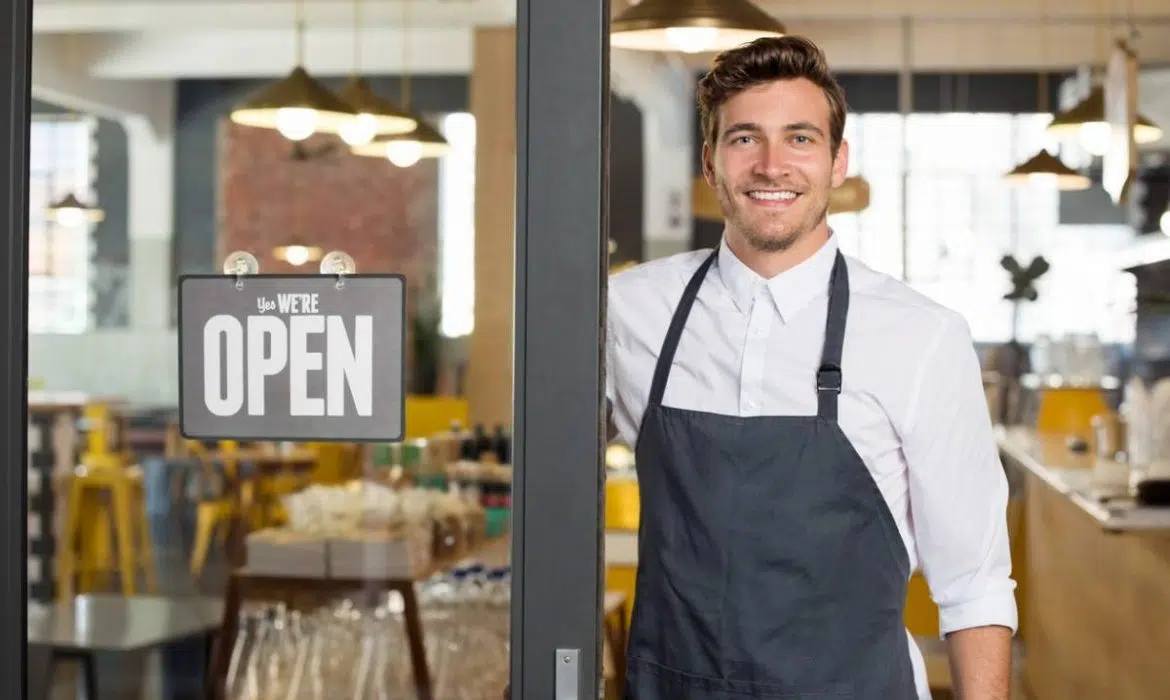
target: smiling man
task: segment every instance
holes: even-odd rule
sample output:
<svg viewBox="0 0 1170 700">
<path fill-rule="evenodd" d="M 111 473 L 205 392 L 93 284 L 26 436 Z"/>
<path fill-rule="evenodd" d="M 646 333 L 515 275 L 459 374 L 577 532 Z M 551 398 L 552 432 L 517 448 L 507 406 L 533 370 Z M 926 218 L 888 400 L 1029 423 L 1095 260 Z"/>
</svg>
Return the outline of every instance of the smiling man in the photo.
<svg viewBox="0 0 1170 700">
<path fill-rule="evenodd" d="M 829 192 L 847 177 L 849 146 L 843 139 L 846 101 L 819 48 L 804 38 L 766 38 L 722 54 L 699 85 L 704 176 L 718 194 L 726 222 L 718 247 L 653 261 L 611 277 L 607 353 L 607 392 L 613 425 L 635 449 L 642 501 L 637 595 L 629 649 L 628 700 L 741 700 L 756 698 L 908 700 L 929 698 L 922 656 L 903 626 L 903 609 L 911 571 L 922 568 L 940 609 L 958 696 L 964 700 L 1007 700 L 1016 610 L 1006 527 L 1007 482 L 996 450 L 971 334 L 962 317 L 842 253 L 827 221 Z"/>
</svg>

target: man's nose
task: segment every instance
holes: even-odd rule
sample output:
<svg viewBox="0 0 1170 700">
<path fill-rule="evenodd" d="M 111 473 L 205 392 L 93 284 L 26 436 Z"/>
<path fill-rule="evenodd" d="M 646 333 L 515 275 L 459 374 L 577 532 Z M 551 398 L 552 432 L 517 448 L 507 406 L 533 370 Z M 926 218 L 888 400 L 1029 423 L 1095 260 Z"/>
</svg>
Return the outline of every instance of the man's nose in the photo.
<svg viewBox="0 0 1170 700">
<path fill-rule="evenodd" d="M 790 167 L 790 162 L 782 146 L 778 145 L 769 145 L 762 149 L 756 162 L 756 170 L 758 175 L 774 180 L 786 175 Z"/>
</svg>

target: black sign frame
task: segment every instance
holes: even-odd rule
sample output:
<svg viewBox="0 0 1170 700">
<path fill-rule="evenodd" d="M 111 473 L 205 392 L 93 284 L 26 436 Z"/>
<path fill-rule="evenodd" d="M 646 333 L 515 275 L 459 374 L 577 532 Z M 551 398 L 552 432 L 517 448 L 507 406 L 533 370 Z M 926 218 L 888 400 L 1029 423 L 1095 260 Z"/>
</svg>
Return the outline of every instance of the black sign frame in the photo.
<svg viewBox="0 0 1170 700">
<path fill-rule="evenodd" d="M 223 280 L 223 284 L 235 286 L 239 281 L 245 288 L 237 291 L 245 292 L 249 281 L 260 279 L 278 280 L 285 279 L 305 280 L 310 279 L 319 280 L 323 278 L 345 280 L 378 279 L 395 279 L 400 281 L 403 287 L 400 312 L 404 325 L 407 325 L 408 298 L 410 291 L 406 276 L 400 273 L 357 273 L 340 275 L 280 273 L 264 273 L 244 275 L 233 275 L 198 273 L 186 273 L 178 276 L 176 326 L 180 333 L 183 326 L 183 313 L 182 292 L 185 280 L 210 279 Z M 402 335 L 400 385 L 402 389 L 399 410 L 402 418 L 400 435 L 395 439 L 356 439 L 352 437 L 315 437 L 310 440 L 299 436 L 275 436 L 251 439 L 279 442 L 360 443 L 371 443 L 398 442 L 405 439 L 406 419 L 407 370 L 405 361 L 407 349 L 407 330 L 404 326 Z M 184 386 L 182 371 L 184 360 L 183 344 L 177 334 L 178 392 L 180 431 L 184 439 L 201 440 L 243 440 L 244 438 L 229 436 L 190 436 L 185 433 L 183 426 Z"/>
</svg>

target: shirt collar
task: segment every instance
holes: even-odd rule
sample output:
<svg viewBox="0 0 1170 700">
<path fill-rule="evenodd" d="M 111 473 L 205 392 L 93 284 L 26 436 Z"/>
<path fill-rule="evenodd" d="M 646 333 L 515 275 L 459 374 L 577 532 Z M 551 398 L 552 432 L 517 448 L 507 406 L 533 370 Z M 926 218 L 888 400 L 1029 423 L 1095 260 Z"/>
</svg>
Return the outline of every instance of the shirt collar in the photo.
<svg viewBox="0 0 1170 700">
<path fill-rule="evenodd" d="M 746 313 L 757 294 L 766 289 L 785 323 L 811 301 L 828 293 L 829 280 L 838 249 L 837 238 L 831 234 L 827 242 L 814 254 L 799 264 L 770 279 L 765 279 L 753 271 L 737 258 L 724 239 L 721 243 L 716 262 L 718 275 L 739 310 Z"/>
</svg>

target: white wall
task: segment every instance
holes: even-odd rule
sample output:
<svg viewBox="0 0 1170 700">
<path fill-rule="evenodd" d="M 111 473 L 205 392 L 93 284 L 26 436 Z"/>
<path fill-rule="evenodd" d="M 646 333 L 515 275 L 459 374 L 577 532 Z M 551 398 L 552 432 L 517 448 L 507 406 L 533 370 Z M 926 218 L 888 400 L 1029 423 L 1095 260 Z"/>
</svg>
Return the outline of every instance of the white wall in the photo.
<svg viewBox="0 0 1170 700">
<path fill-rule="evenodd" d="M 130 328 L 75 335 L 34 334 L 29 337 L 29 375 L 49 390 L 72 390 L 118 397 L 137 404 L 162 405 L 177 403 L 177 345 L 174 331 L 168 328 L 170 313 L 171 242 L 173 235 L 173 138 L 175 98 L 173 81 L 117 81 L 93 79 L 72 59 L 69 43 L 59 37 L 37 37 L 34 47 L 33 91 L 39 98 L 120 121 L 127 132 L 129 173 L 128 234 L 130 249 Z"/>
</svg>

